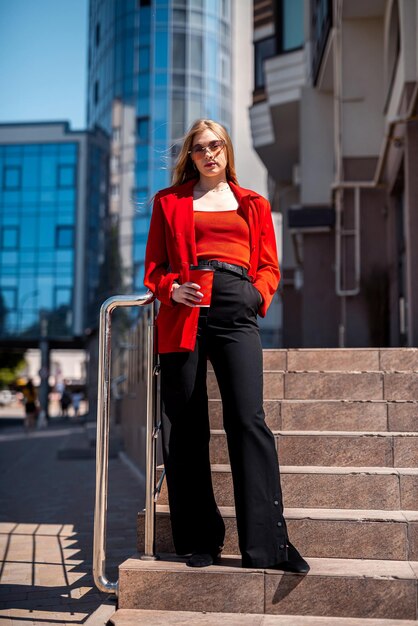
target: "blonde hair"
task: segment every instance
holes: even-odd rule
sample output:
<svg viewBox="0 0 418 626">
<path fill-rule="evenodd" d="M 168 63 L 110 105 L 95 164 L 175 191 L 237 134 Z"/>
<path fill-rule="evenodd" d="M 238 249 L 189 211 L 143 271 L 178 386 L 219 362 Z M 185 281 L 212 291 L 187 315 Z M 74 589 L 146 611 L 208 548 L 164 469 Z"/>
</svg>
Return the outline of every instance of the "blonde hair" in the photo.
<svg viewBox="0 0 418 626">
<path fill-rule="evenodd" d="M 199 180 L 199 173 L 195 167 L 189 152 L 193 144 L 193 141 L 196 134 L 208 129 L 215 133 L 219 138 L 225 141 L 225 147 L 227 155 L 226 178 L 236 184 L 238 183 L 235 169 L 234 154 L 231 138 L 224 126 L 212 120 L 200 119 L 194 122 L 187 133 L 184 138 L 182 147 L 173 170 L 172 181 L 172 185 L 179 185 L 193 179 Z"/>
</svg>

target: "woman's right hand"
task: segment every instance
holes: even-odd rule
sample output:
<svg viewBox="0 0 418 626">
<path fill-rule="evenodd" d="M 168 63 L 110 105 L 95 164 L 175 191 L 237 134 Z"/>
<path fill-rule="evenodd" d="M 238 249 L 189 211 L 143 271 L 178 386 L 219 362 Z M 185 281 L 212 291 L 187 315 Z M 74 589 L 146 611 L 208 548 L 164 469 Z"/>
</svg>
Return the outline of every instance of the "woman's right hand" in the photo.
<svg viewBox="0 0 418 626">
<path fill-rule="evenodd" d="M 184 304 L 191 307 L 197 306 L 200 302 L 203 297 L 203 293 L 199 291 L 201 285 L 191 282 L 186 282 L 180 285 L 174 282 L 173 287 L 171 294 L 172 299 L 176 302 Z"/>
</svg>

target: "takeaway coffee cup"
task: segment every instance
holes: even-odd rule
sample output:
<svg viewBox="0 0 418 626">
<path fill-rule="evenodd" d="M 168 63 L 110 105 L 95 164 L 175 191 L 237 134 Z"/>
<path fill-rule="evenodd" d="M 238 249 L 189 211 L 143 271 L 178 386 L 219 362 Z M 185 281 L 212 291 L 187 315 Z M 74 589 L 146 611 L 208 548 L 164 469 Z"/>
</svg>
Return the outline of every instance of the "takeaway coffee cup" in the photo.
<svg viewBox="0 0 418 626">
<path fill-rule="evenodd" d="M 210 267 L 206 267 L 190 266 L 189 280 L 201 286 L 199 292 L 203 293 L 203 298 L 197 306 L 204 307 L 209 307 L 211 302 L 212 288 L 213 283 L 214 269 Z"/>
</svg>

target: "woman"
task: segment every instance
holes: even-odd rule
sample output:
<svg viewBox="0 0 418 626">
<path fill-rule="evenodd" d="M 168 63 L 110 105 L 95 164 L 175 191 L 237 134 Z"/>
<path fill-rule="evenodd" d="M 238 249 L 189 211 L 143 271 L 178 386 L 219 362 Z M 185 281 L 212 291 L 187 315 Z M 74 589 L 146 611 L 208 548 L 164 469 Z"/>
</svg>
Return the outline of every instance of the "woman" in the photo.
<svg viewBox="0 0 418 626">
<path fill-rule="evenodd" d="M 145 258 L 145 284 L 161 302 L 157 320 L 157 348 L 160 355 L 164 462 L 166 471 L 173 538 L 177 555 L 191 555 L 186 564 L 193 567 L 209 566 L 219 556 L 223 546 L 225 527 L 213 494 L 209 456 L 210 434 L 206 383 L 207 359 L 211 361 L 220 389 L 234 489 L 239 544 L 244 567 L 276 567 L 305 574 L 310 568 L 288 540 L 283 510 L 278 464 L 274 438 L 264 421 L 262 349 L 256 317 L 265 315 L 280 280 L 274 232 L 269 204 L 260 194 L 238 187 L 231 139 L 223 126 L 211 120 L 198 120 L 187 133 L 174 170 L 173 186 L 158 193 L 155 198 Z M 192 265 L 210 266 L 215 270 L 210 308 L 198 308 L 203 295 L 198 284 L 190 281 L 189 270 Z"/>
</svg>

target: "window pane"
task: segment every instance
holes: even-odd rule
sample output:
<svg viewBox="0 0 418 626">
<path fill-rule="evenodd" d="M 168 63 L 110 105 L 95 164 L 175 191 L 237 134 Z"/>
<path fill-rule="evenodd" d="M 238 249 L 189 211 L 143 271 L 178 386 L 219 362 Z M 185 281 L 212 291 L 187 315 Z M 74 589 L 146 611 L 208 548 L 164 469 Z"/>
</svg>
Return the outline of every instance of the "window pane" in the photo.
<svg viewBox="0 0 418 626">
<path fill-rule="evenodd" d="M 276 46 L 274 36 L 266 39 L 255 42 L 255 89 L 264 87 L 265 82 L 264 69 L 264 60 L 275 55 Z"/>
<path fill-rule="evenodd" d="M 20 192 L 14 191 L 5 191 L 3 194 L 3 201 L 4 207 L 7 211 L 7 208 L 11 206 L 15 208 L 15 205 L 20 204 Z"/>
<path fill-rule="evenodd" d="M 186 60 L 185 33 L 174 33 L 173 40 L 173 68 L 175 69 L 184 70 L 185 68 Z"/>
<path fill-rule="evenodd" d="M 4 266 L 8 265 L 11 266 L 17 265 L 18 257 L 17 252 L 4 252 L 2 253 L 1 254 L 1 261 Z M 13 269 L 14 273 L 16 270 L 14 267 Z M 1 269 L 4 270 L 4 268 Z"/>
<path fill-rule="evenodd" d="M 41 183 L 42 187 L 47 188 L 56 187 L 56 157 L 52 156 L 44 156 L 41 160 Z"/>
<path fill-rule="evenodd" d="M 173 21 L 180 24 L 185 24 L 186 20 L 186 11 L 184 10 L 178 9 L 174 9 L 173 12 Z"/>
<path fill-rule="evenodd" d="M 75 183 L 75 167 L 68 165 L 60 165 L 58 168 L 58 187 L 73 187 Z"/>
<path fill-rule="evenodd" d="M 6 189 L 16 189 L 20 187 L 21 181 L 20 183 L 21 175 L 21 168 L 17 166 L 4 166 L 3 182 L 3 187 Z"/>
<path fill-rule="evenodd" d="M 180 73 L 176 73 L 172 75 L 173 86 L 176 87 L 184 88 L 185 86 L 185 75 Z"/>
<path fill-rule="evenodd" d="M 73 227 L 65 226 L 56 226 L 56 246 L 59 248 L 73 248 Z"/>
<path fill-rule="evenodd" d="M 61 144 L 58 151 L 59 155 L 59 159 L 60 163 L 76 163 L 77 148 L 76 144 L 69 143 L 67 144 Z"/>
<path fill-rule="evenodd" d="M 150 61 L 150 48 L 148 47 L 143 46 L 139 48 L 139 61 L 138 66 L 139 72 L 145 72 L 149 71 Z"/>
<path fill-rule="evenodd" d="M 177 98 L 173 98 L 172 105 L 172 137 L 180 137 L 184 133 L 185 123 L 185 104 L 183 99 Z"/>
<path fill-rule="evenodd" d="M 202 110 L 201 103 L 200 99 L 191 98 L 189 102 L 189 116 L 188 125 L 189 125 L 196 120 L 202 117 Z"/>
<path fill-rule="evenodd" d="M 193 89 L 199 89 L 197 90 L 203 89 L 203 80 L 201 76 L 190 75 L 190 87 Z"/>
<path fill-rule="evenodd" d="M 191 35 L 190 43 L 191 47 L 191 69 L 198 72 L 203 72 L 203 41 L 202 36 L 196 35 Z"/>
<path fill-rule="evenodd" d="M 165 32 L 156 32 L 155 59 L 155 64 L 157 68 L 166 68 L 168 64 L 168 39 Z"/>
<path fill-rule="evenodd" d="M 72 205 L 73 207 L 75 203 L 75 193 L 74 189 L 68 189 L 66 190 L 60 190 L 57 195 L 57 200 L 60 204 L 64 204 L 68 206 Z"/>
<path fill-rule="evenodd" d="M 302 46 L 304 41 L 303 34 L 303 0 L 283 0 L 283 13 L 282 36 L 282 45 L 283 51 L 291 50 Z"/>
<path fill-rule="evenodd" d="M 149 122 L 148 118 L 144 117 L 145 118 L 137 118 L 137 140 L 141 143 L 146 143 L 148 142 L 149 132 Z"/>
<path fill-rule="evenodd" d="M 21 248 L 36 248 L 38 244 L 37 231 L 37 218 L 27 215 L 22 222 L 21 228 L 20 245 Z"/>
<path fill-rule="evenodd" d="M 5 227 L 2 231 L 2 247 L 8 249 L 13 249 L 17 248 L 18 244 L 18 227 Z"/>
<path fill-rule="evenodd" d="M 71 289 L 57 287 L 55 290 L 55 308 L 59 308 L 61 306 L 70 305 L 71 301 Z"/>
<path fill-rule="evenodd" d="M 3 302 L 3 307 L 4 305 L 7 310 L 12 310 L 17 308 L 17 293 L 15 288 L 3 288 L 1 293 Z"/>
<path fill-rule="evenodd" d="M 54 237 L 54 224 L 52 220 L 50 215 L 43 215 L 41 214 L 39 218 L 39 225 L 38 246 L 43 249 L 46 248 L 53 249 L 55 244 Z"/>
<path fill-rule="evenodd" d="M 194 11 L 191 11 L 190 18 L 190 24 L 192 28 L 202 28 L 203 23 L 202 14 L 202 13 Z"/>
<path fill-rule="evenodd" d="M 35 188 L 39 186 L 39 157 L 31 156 L 26 156 L 23 160 L 23 188 Z"/>
</svg>

